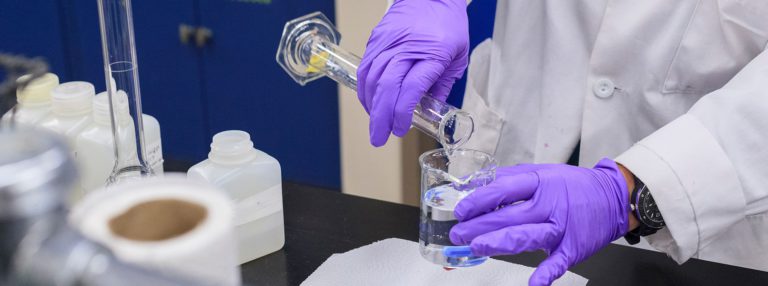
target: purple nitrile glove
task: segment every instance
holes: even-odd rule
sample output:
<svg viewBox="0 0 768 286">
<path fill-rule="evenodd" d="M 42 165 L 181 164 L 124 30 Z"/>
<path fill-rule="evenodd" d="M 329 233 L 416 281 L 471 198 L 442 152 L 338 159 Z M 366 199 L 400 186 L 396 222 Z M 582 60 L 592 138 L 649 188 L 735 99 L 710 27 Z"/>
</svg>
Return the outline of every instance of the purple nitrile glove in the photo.
<svg viewBox="0 0 768 286">
<path fill-rule="evenodd" d="M 569 267 L 584 260 L 612 241 L 621 237 L 628 231 L 629 197 L 626 180 L 615 162 L 604 158 L 592 169 L 559 164 L 541 165 L 521 165 L 498 169 L 495 181 L 484 187 L 479 188 L 458 203 L 453 213 L 460 222 L 450 232 L 451 241 L 459 246 L 469 244 L 473 254 L 480 256 L 511 254 L 544 249 L 550 256 L 540 264 L 529 279 L 529 285 L 549 285 L 566 272 Z"/>
<path fill-rule="evenodd" d="M 469 40 L 466 7 L 466 0 L 401 0 L 395 2 L 372 32 L 367 44 L 366 49 L 357 73 L 358 83 L 358 98 L 370 116 L 369 132 L 371 144 L 378 147 L 386 143 L 391 132 L 398 137 L 404 136 L 410 128 L 414 109 L 423 95 L 429 92 L 435 98 L 441 101 L 445 101 L 454 82 L 461 77 L 468 63 Z"/>
</svg>

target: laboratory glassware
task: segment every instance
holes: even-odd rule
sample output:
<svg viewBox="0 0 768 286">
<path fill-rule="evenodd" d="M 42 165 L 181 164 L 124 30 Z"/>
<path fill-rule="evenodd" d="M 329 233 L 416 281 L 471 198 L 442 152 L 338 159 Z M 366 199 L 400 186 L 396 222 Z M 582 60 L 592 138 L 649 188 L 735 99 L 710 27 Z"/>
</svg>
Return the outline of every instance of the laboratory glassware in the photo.
<svg viewBox="0 0 768 286">
<path fill-rule="evenodd" d="M 490 155 L 481 151 L 466 149 L 458 149 L 448 152 L 444 149 L 436 149 L 422 154 L 419 158 L 421 169 L 421 190 L 420 205 L 421 209 L 419 233 L 419 248 L 422 256 L 430 262 L 450 268 L 474 266 L 484 262 L 488 257 L 475 256 L 470 253 L 463 255 L 455 255 L 457 247 L 450 241 L 449 234 L 452 227 L 458 223 L 453 211 L 458 202 L 479 187 L 485 186 L 494 180 L 497 164 L 496 160 Z"/>
<path fill-rule="evenodd" d="M 116 94 L 120 90 L 126 93 L 129 99 L 129 109 L 133 123 L 129 132 L 133 132 L 136 143 L 132 150 L 127 150 L 130 145 L 119 144 L 117 139 L 113 141 L 116 159 L 108 183 L 114 183 L 126 179 L 130 179 L 155 174 L 148 163 L 145 141 L 137 60 L 135 46 L 131 4 L 131 0 L 97 0 L 103 56 L 105 69 L 105 78 L 110 104 L 113 137 L 118 138 L 124 127 L 117 123 L 118 117 L 115 106 Z"/>
<path fill-rule="evenodd" d="M 286 22 L 276 56 L 277 63 L 301 86 L 325 75 L 342 85 L 357 91 L 357 70 L 361 60 L 358 56 L 342 49 L 338 46 L 341 36 L 335 26 L 320 12 L 315 12 Z M 474 123 L 470 114 L 446 103 L 435 99 L 429 95 L 424 95 L 414 109 L 412 126 L 437 140 L 444 148 L 457 148 L 469 140 L 474 130 Z"/>
<path fill-rule="evenodd" d="M 263 256 L 278 250 L 283 247 L 285 241 L 282 196 L 281 171 L 279 161 L 267 154 L 254 148 L 249 134 L 243 131 L 232 130 L 220 132 L 214 136 L 211 145 L 211 150 L 207 159 L 195 165 L 188 170 L 187 175 L 190 180 L 201 181 L 215 186 L 224 191 L 234 203 L 236 208 L 235 226 L 237 235 L 239 255 L 238 259 L 241 264 Z"/>
</svg>

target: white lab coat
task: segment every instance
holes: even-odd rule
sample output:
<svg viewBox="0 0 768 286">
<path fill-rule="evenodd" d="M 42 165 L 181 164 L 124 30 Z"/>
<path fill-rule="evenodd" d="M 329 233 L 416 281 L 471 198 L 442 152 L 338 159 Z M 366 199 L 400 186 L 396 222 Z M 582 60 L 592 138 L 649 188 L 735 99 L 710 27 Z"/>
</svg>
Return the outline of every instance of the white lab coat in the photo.
<svg viewBox="0 0 768 286">
<path fill-rule="evenodd" d="M 649 186 L 668 226 L 648 239 L 651 244 L 681 263 L 692 257 L 768 271 L 768 51 L 768 0 L 499 0 L 493 37 L 476 48 L 470 59 L 469 76 L 463 108 L 474 115 L 477 131 L 466 147 L 493 152 L 502 164 L 565 162 L 581 139 L 580 160 L 581 166 L 590 167 L 603 157 L 615 158 Z"/>
</svg>

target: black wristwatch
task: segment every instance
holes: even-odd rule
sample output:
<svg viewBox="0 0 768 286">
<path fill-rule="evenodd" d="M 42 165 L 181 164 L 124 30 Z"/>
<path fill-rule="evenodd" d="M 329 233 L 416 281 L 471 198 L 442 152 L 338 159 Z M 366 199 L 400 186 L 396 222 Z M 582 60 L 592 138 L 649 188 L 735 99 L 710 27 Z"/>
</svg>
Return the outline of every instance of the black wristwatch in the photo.
<svg viewBox="0 0 768 286">
<path fill-rule="evenodd" d="M 653 234 L 665 226 L 664 220 L 650 192 L 645 184 L 637 178 L 635 176 L 635 186 L 630 197 L 630 205 L 632 213 L 639 222 L 639 226 L 625 235 L 625 238 L 628 243 L 632 245 L 636 244 L 640 241 L 640 237 Z"/>
</svg>

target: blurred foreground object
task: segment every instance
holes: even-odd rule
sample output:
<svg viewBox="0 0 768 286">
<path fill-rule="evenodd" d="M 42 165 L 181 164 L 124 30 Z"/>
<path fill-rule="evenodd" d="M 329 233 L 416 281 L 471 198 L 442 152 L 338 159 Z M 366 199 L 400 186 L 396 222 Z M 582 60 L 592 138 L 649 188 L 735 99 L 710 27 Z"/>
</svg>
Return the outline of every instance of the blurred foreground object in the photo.
<svg viewBox="0 0 768 286">
<path fill-rule="evenodd" d="M 63 141 L 54 135 L 38 131 L 1 131 L 0 136 L 0 285 L 193 285 L 197 283 L 163 276 L 118 261 L 109 250 L 83 237 L 80 233 L 68 226 L 66 219 L 65 201 L 72 189 L 77 177 L 75 166 Z"/>
</svg>

